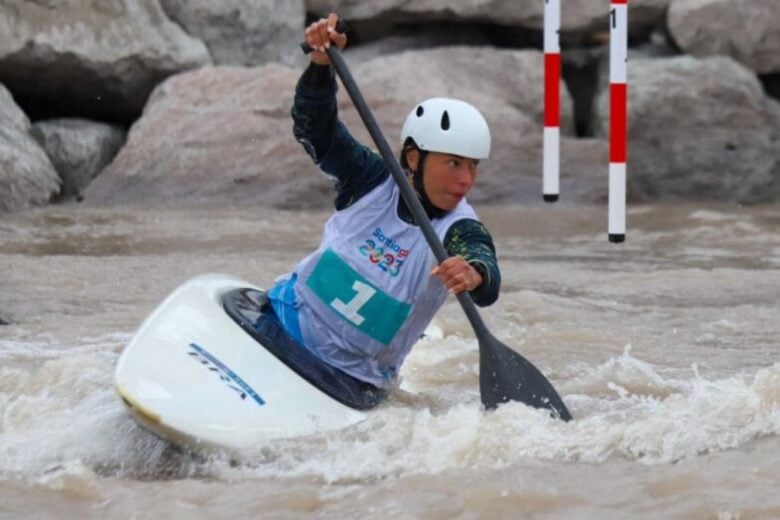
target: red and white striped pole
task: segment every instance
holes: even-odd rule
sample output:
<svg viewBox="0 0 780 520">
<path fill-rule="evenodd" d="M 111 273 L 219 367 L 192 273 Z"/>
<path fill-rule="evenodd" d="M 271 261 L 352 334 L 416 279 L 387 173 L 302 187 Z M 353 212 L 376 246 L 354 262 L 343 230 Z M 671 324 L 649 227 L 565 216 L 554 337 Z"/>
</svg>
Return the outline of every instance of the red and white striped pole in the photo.
<svg viewBox="0 0 780 520">
<path fill-rule="evenodd" d="M 608 234 L 610 242 L 619 243 L 625 241 L 626 225 L 626 172 L 627 150 L 627 72 L 628 0 L 611 0 L 610 23 L 610 154 L 609 177 L 609 211 Z"/>
<path fill-rule="evenodd" d="M 561 20 L 561 11 L 560 0 L 544 0 L 544 122 L 543 145 L 543 200 L 547 202 L 556 202 L 559 197 L 560 140 L 560 79 L 561 61 L 559 35 Z"/>
</svg>

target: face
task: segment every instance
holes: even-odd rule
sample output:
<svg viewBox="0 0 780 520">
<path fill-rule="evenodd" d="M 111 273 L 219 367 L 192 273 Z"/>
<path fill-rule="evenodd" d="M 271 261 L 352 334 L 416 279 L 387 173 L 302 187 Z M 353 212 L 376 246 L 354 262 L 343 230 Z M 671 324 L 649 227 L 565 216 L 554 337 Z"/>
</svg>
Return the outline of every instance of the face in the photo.
<svg viewBox="0 0 780 520">
<path fill-rule="evenodd" d="M 470 190 L 476 179 L 478 171 L 478 160 L 467 158 L 460 156 L 435 152 L 429 152 L 425 159 L 423 179 L 423 185 L 430 201 L 434 206 L 447 211 L 454 209 Z M 418 170 L 420 153 L 416 150 L 410 150 L 407 156 L 407 161 L 412 170 Z"/>
</svg>

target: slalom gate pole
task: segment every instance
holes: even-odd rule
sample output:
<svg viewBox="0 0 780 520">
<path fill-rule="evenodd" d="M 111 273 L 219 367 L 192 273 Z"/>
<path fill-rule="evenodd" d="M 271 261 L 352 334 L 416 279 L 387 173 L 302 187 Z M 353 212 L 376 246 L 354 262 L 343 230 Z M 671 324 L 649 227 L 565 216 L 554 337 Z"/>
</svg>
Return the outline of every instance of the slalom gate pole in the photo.
<svg viewBox="0 0 780 520">
<path fill-rule="evenodd" d="M 611 243 L 620 243 L 625 241 L 626 225 L 626 172 L 627 150 L 627 41 L 628 27 L 627 0 L 611 0 L 610 20 L 610 104 L 609 155 L 610 159 L 609 170 L 609 194 L 608 237 Z"/>
<path fill-rule="evenodd" d="M 559 34 L 561 23 L 561 0 L 544 0 L 544 113 L 543 148 L 543 201 L 548 202 L 556 202 L 559 197 L 560 154 L 560 92 L 561 62 Z"/>
</svg>

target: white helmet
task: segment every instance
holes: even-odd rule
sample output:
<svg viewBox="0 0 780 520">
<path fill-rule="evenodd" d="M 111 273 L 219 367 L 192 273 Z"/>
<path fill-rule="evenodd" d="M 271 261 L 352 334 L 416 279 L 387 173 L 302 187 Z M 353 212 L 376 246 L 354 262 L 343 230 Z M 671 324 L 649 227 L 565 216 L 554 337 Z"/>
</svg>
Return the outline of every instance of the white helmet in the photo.
<svg viewBox="0 0 780 520">
<path fill-rule="evenodd" d="M 403 145 L 409 137 L 413 138 L 419 149 L 426 151 L 446 153 L 474 159 L 485 159 L 489 157 L 491 145 L 491 137 L 487 122 L 479 111 L 469 103 L 460 100 L 448 98 L 432 98 L 424 101 L 415 107 L 406 118 L 401 134 L 401 144 Z"/>
</svg>

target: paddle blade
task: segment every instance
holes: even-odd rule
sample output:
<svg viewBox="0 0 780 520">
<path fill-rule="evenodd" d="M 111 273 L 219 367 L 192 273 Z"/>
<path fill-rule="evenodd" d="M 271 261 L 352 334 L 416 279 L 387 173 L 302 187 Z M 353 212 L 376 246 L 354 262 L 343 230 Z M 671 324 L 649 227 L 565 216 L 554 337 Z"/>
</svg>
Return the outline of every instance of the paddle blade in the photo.
<svg viewBox="0 0 780 520">
<path fill-rule="evenodd" d="M 541 409 L 549 409 L 554 417 L 569 421 L 572 417 L 559 395 L 552 385 L 538 369 L 523 357 L 488 333 L 482 335 L 479 341 L 480 353 L 480 388 L 482 404 L 488 409 L 496 408 L 499 404 L 509 401 L 517 401 Z"/>
</svg>

